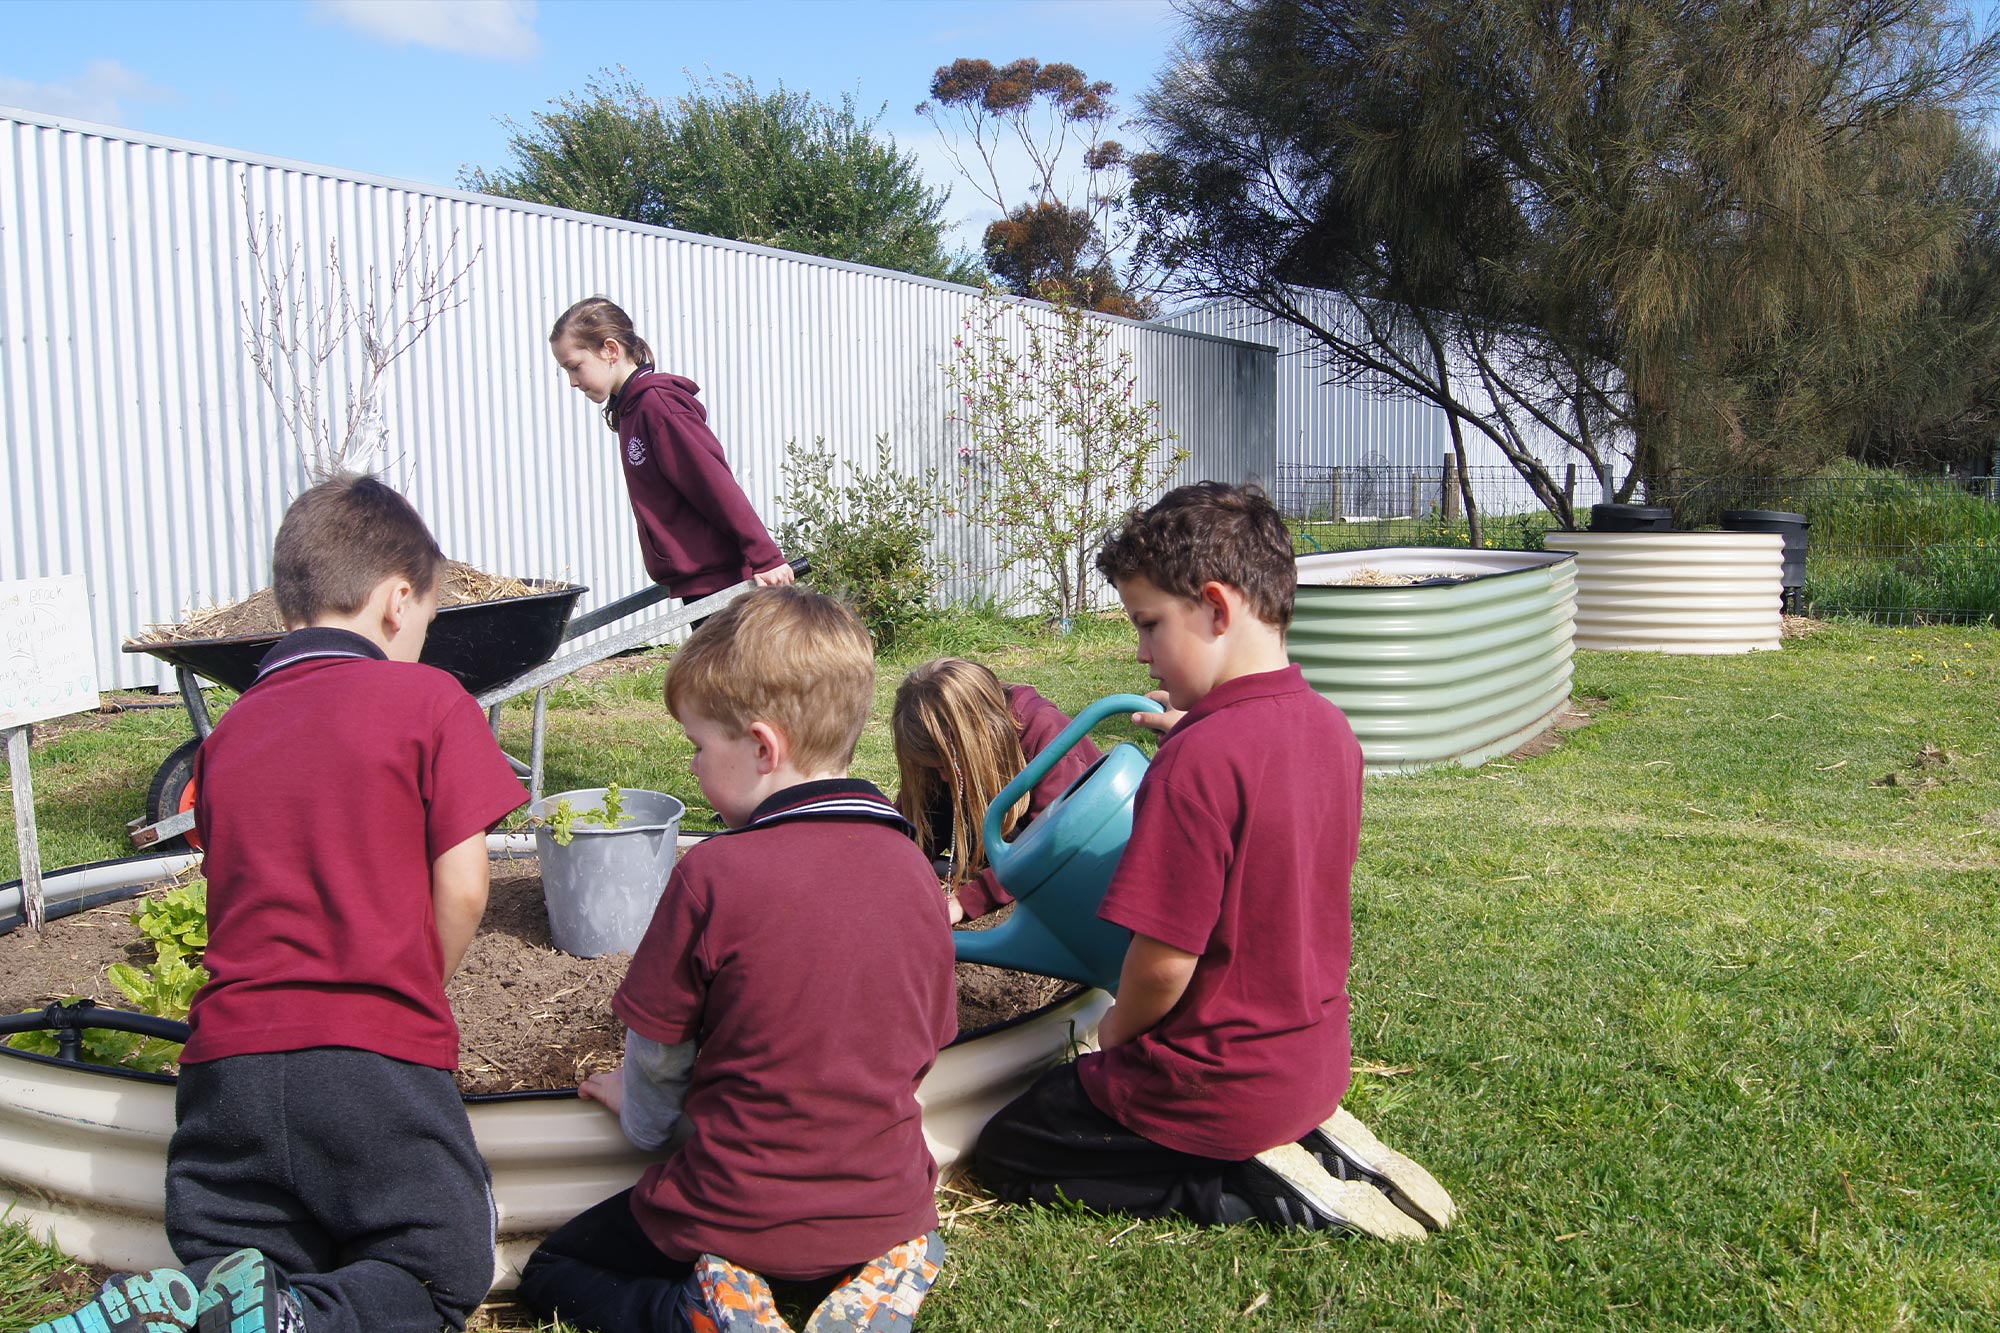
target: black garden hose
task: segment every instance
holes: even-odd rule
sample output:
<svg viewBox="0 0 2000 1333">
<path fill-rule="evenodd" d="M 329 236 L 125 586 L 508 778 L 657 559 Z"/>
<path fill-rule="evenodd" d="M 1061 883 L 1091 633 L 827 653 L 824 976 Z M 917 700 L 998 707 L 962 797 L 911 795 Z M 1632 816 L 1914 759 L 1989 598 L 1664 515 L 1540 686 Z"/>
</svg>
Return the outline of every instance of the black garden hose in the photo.
<svg viewBox="0 0 2000 1333">
<path fill-rule="evenodd" d="M 40 1010 L 0 1016 L 0 1037 L 24 1032 L 56 1030 L 60 1059 L 81 1063 L 81 1033 L 89 1028 L 127 1032 L 184 1044 L 191 1033 L 187 1023 L 158 1016 L 105 1007 L 88 998 L 76 1001 L 51 1003 Z"/>
</svg>

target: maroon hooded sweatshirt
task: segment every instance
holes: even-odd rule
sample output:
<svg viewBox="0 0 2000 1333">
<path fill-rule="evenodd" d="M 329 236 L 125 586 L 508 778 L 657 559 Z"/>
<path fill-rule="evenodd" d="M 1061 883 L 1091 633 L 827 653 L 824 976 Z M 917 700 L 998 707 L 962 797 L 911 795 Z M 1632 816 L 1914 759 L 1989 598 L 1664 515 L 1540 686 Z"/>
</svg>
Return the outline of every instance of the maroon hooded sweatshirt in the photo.
<svg viewBox="0 0 2000 1333">
<path fill-rule="evenodd" d="M 647 575 L 685 600 L 706 596 L 783 563 L 783 557 L 734 476 L 696 396 L 699 388 L 692 380 L 643 366 L 629 377 L 618 394 L 616 414 L 624 476 L 636 520 Z"/>
</svg>

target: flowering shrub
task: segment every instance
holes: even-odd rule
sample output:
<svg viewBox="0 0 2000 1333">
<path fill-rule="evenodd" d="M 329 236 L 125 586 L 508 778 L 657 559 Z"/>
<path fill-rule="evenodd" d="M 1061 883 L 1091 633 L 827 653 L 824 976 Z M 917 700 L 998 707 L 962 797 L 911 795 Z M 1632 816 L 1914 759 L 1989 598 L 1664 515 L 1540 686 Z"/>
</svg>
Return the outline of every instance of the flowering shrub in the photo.
<svg viewBox="0 0 2000 1333">
<path fill-rule="evenodd" d="M 1110 347 L 1111 326 L 1075 305 L 1059 302 L 1047 311 L 1001 299 L 989 292 L 967 317 L 946 368 L 955 406 L 951 419 L 965 427 L 966 443 L 958 450 L 952 512 L 989 533 L 1006 556 L 1004 568 L 1030 567 L 1042 603 L 1058 618 L 1067 619 L 1091 608 L 1090 564 L 1103 532 L 1118 522 L 1131 506 L 1154 495 L 1188 456 L 1163 424 L 1158 403 L 1138 398 L 1132 355 Z"/>
</svg>

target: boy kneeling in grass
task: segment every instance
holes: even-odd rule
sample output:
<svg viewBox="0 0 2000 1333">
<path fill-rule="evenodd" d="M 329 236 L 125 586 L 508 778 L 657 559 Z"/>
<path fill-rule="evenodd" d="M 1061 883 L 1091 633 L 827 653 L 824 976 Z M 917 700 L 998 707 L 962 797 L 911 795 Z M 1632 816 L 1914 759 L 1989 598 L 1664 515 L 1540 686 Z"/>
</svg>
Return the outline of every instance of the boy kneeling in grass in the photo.
<svg viewBox="0 0 2000 1333">
<path fill-rule="evenodd" d="M 675 655 L 666 682 L 666 702 L 695 745 L 694 776 L 729 830 L 688 850 L 676 867 L 612 1007 L 628 1029 L 623 1070 L 589 1079 L 580 1091 L 618 1113 L 626 1137 L 649 1151 L 679 1140 L 677 1153 L 646 1171 L 636 1187 L 598 1204 L 550 1235 L 524 1268 L 518 1295 L 531 1308 L 583 1330 L 783 1330 L 770 1283 L 817 1305 L 807 1331 L 907 1329 L 944 1258 L 933 1194 L 937 1171 L 923 1135 L 916 1088 L 956 1029 L 954 958 L 945 902 L 912 827 L 874 786 L 846 775 L 874 698 L 873 642 L 857 617 L 839 601 L 792 586 L 753 591 L 706 621 Z"/>
<path fill-rule="evenodd" d="M 1204 482 L 1174 490 L 1107 537 L 1096 559 L 1138 631 L 1138 655 L 1164 689 L 1175 718 L 1136 795 L 1132 835 L 1099 914 L 1133 930 L 1116 1002 L 1099 1025 L 1101 1050 L 1050 1070 L 987 1125 L 975 1147 L 979 1176 L 1000 1198 L 1015 1202 L 1068 1200 L 1141 1217 L 1180 1215 L 1202 1222 L 1348 1229 L 1383 1238 L 1416 1239 L 1450 1222 L 1454 1205 L 1424 1168 L 1385 1148 L 1338 1104 L 1349 1083 L 1350 880 L 1358 851 L 1363 757 L 1341 711 L 1314 692 L 1285 654 L 1297 574 L 1284 521 L 1260 491 Z"/>
</svg>

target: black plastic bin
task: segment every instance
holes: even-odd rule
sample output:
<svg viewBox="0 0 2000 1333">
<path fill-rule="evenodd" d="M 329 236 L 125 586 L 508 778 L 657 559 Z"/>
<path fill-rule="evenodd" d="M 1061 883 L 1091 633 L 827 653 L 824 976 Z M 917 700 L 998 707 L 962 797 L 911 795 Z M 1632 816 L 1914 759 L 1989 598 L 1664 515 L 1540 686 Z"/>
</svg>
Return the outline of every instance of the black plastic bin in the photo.
<svg viewBox="0 0 2000 1333">
<path fill-rule="evenodd" d="M 1673 511 L 1668 507 L 1625 504 L 1596 504 L 1591 507 L 1590 530 L 1606 532 L 1663 532 L 1673 530 Z"/>
<path fill-rule="evenodd" d="M 1723 511 L 1721 527 L 1726 531 L 1780 534 L 1782 538 L 1783 563 L 1784 611 L 1795 614 L 1802 609 L 1806 575 L 1809 523 L 1804 515 L 1792 512 L 1751 509 Z"/>
</svg>

